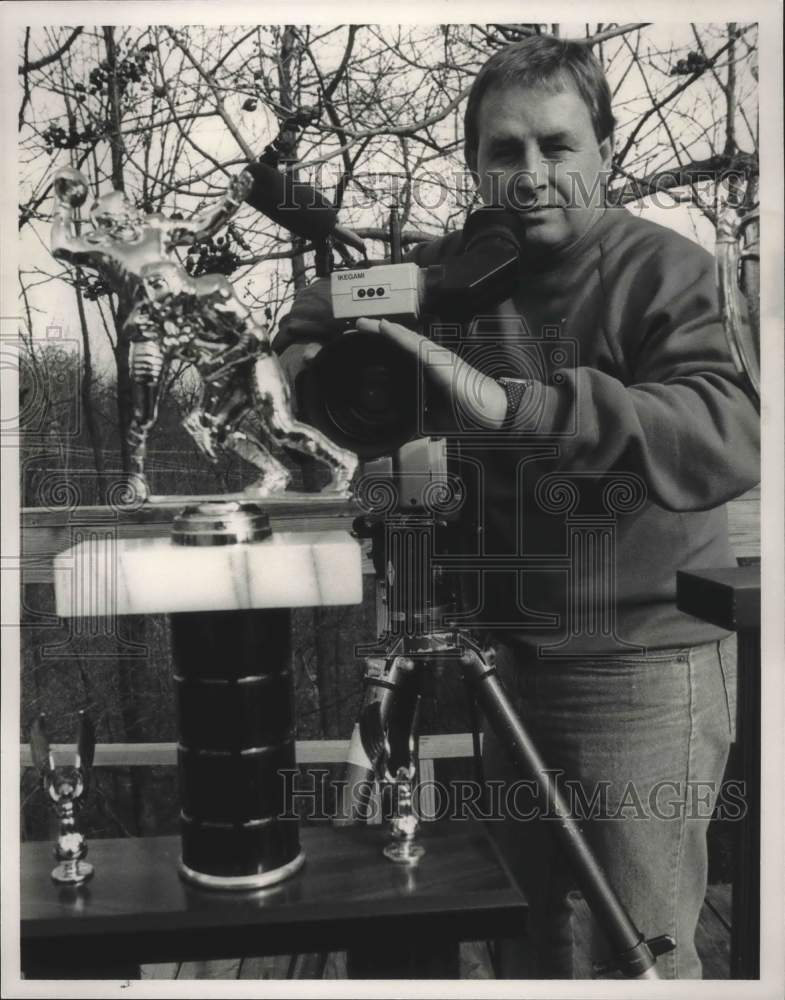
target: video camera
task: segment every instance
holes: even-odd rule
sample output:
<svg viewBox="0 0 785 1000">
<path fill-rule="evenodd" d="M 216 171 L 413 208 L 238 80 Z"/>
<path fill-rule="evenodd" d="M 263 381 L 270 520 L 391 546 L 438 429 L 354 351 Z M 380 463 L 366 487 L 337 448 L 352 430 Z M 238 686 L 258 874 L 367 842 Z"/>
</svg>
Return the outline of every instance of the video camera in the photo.
<svg viewBox="0 0 785 1000">
<path fill-rule="evenodd" d="M 389 319 L 426 332 L 444 324 L 453 327 L 467 322 L 511 295 L 517 273 L 523 236 L 518 218 L 500 208 L 482 208 L 471 214 L 456 244 L 457 253 L 441 263 L 424 267 L 400 260 L 400 235 L 397 214 L 393 209 L 390 225 L 391 263 L 334 270 L 328 276 L 334 318 L 348 320 L 365 316 Z M 382 334 L 349 330 L 325 347 L 298 379 L 296 389 L 301 416 L 342 446 L 353 450 L 365 461 L 394 453 L 420 434 L 430 435 L 428 413 L 431 403 L 427 382 L 418 370 L 418 362 Z"/>
<path fill-rule="evenodd" d="M 440 325 L 454 328 L 489 310 L 511 294 L 518 273 L 524 235 L 518 216 L 500 207 L 484 207 L 472 212 L 454 245 L 455 250 L 440 263 L 424 267 L 402 260 L 400 220 L 394 206 L 389 215 L 390 262 L 371 266 L 365 257 L 363 243 L 355 234 L 338 226 L 336 209 L 317 190 L 276 169 L 274 158 L 266 155 L 261 162 L 248 165 L 255 183 L 246 201 L 299 237 L 311 242 L 316 252 L 317 276 L 329 278 L 333 317 L 347 321 L 364 316 L 386 318 L 429 333 Z M 430 414 L 434 403 L 432 391 L 419 368 L 418 361 L 381 334 L 349 329 L 324 347 L 296 379 L 294 388 L 300 417 L 340 445 L 355 452 L 363 462 L 364 480 L 388 479 L 395 484 L 399 499 L 395 509 L 410 514 L 429 509 L 433 498 L 456 492 L 448 470 L 447 445 Z M 441 504 L 439 520 L 453 516 L 457 504 Z M 346 252 L 346 246 L 362 251 L 364 260 L 353 262 Z M 342 267 L 336 268 L 332 250 L 340 250 Z"/>
<path fill-rule="evenodd" d="M 419 320 L 425 315 L 434 315 L 446 320 L 463 319 L 504 299 L 511 292 L 521 251 L 522 232 L 518 218 L 503 208 L 480 208 L 470 215 L 463 230 L 458 255 L 441 264 L 420 268 L 415 263 L 400 263 L 400 235 L 397 240 L 392 231 L 398 228 L 397 213 L 393 210 L 390 224 L 393 261 L 389 264 L 355 270 L 339 271 L 331 273 L 331 295 L 335 319 L 349 319 L 362 316 L 394 318 L 402 322 Z"/>
</svg>

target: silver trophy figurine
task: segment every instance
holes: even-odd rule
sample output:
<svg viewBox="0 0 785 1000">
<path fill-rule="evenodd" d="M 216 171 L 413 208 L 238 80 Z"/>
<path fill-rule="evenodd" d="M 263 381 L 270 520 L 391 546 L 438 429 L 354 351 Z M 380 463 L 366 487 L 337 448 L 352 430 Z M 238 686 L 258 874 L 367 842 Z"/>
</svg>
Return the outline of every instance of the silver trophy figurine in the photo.
<svg viewBox="0 0 785 1000">
<path fill-rule="evenodd" d="M 76 815 L 88 786 L 95 748 L 95 732 L 92 722 L 84 712 L 80 712 L 77 743 L 74 764 L 66 766 L 56 766 L 45 728 L 45 718 L 43 714 L 33 723 L 30 740 L 33 761 L 40 774 L 45 792 L 53 805 L 59 822 L 59 828 L 54 853 L 58 863 L 51 873 L 52 880 L 59 884 L 79 885 L 91 878 L 94 872 L 93 866 L 84 860 L 87 853 L 87 846 L 83 835 L 76 827 Z"/>
<path fill-rule="evenodd" d="M 389 733 L 385 735 L 385 750 L 382 757 L 380 770 L 384 781 L 391 787 L 393 799 L 393 814 L 391 818 L 391 840 L 383 849 L 383 854 L 390 860 L 398 864 L 415 865 L 425 853 L 425 849 L 416 839 L 420 823 L 414 807 L 414 798 L 413 794 L 417 771 L 417 741 L 416 736 L 419 717 L 420 697 L 418 695 L 408 741 L 408 763 L 399 765 L 393 774 L 390 769 L 389 764 L 392 755 L 390 746 Z"/>
<path fill-rule="evenodd" d="M 59 260 L 95 270 L 133 306 L 125 324 L 131 343 L 129 363 L 135 395 L 129 437 L 131 457 L 131 501 L 149 499 L 151 493 L 145 470 L 146 439 L 156 421 L 160 394 L 168 364 L 176 358 L 191 363 L 202 379 L 201 400 L 183 423 L 201 454 L 214 463 L 225 449 L 237 454 L 256 468 L 259 477 L 243 494 L 252 500 L 284 491 L 290 480 L 289 470 L 270 453 L 268 445 L 290 448 L 320 460 L 330 468 L 331 477 L 324 491 L 346 497 L 358 462 L 356 455 L 333 444 L 324 434 L 294 417 L 287 380 L 272 348 L 268 327 L 255 321 L 226 278 L 218 274 L 192 278 L 173 255 L 174 249 L 215 233 L 232 218 L 251 190 L 254 178 L 245 170 L 231 180 L 223 197 L 212 207 L 187 219 L 171 219 L 159 213 L 146 214 L 135 207 L 122 191 L 114 191 L 97 199 L 89 210 L 92 229 L 77 233 L 75 211 L 87 200 L 88 180 L 77 170 L 65 167 L 55 172 L 52 253 Z M 240 425 L 252 411 L 256 413 L 264 440 Z"/>
</svg>

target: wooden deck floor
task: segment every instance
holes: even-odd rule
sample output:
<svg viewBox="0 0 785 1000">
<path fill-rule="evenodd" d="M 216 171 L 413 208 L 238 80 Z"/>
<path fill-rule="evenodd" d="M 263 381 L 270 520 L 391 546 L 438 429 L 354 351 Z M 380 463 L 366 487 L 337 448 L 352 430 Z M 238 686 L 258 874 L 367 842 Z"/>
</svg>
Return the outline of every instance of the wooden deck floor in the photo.
<svg viewBox="0 0 785 1000">
<path fill-rule="evenodd" d="M 273 956 L 269 957 L 174 963 L 142 966 L 142 979 L 186 980 L 203 979 L 227 980 L 346 979 L 346 953 L 338 953 Z M 709 887 L 702 911 L 696 936 L 696 944 L 703 966 L 703 979 L 708 980 L 724 980 L 729 978 L 730 922 L 731 887 L 725 883 Z M 485 942 L 469 942 L 461 945 L 460 958 L 460 979 L 495 979 L 488 947 Z"/>
</svg>

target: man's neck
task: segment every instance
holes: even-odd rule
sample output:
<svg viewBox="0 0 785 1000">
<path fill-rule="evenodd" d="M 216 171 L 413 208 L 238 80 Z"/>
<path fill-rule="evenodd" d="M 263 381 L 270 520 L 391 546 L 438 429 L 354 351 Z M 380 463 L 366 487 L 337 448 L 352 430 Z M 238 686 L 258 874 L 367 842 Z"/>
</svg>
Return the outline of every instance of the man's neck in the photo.
<svg viewBox="0 0 785 1000">
<path fill-rule="evenodd" d="M 532 270 L 549 271 L 555 269 L 567 261 L 572 259 L 588 247 L 592 245 L 607 215 L 608 207 L 604 204 L 595 209 L 587 226 L 578 236 L 566 243 L 553 247 L 525 247 L 521 255 L 521 268 L 528 272 Z"/>
</svg>

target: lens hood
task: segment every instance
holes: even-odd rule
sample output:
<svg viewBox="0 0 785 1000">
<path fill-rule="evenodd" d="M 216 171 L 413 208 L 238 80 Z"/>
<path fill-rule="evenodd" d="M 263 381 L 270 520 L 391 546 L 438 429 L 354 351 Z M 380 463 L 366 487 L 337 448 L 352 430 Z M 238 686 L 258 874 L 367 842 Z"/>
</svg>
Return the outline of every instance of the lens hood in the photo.
<svg viewBox="0 0 785 1000">
<path fill-rule="evenodd" d="M 295 388 L 300 418 L 324 432 L 334 442 L 357 453 L 361 459 L 367 460 L 392 453 L 417 434 L 419 422 L 421 390 L 417 361 L 381 333 L 350 330 L 323 348 L 309 365 L 296 377 Z"/>
</svg>

